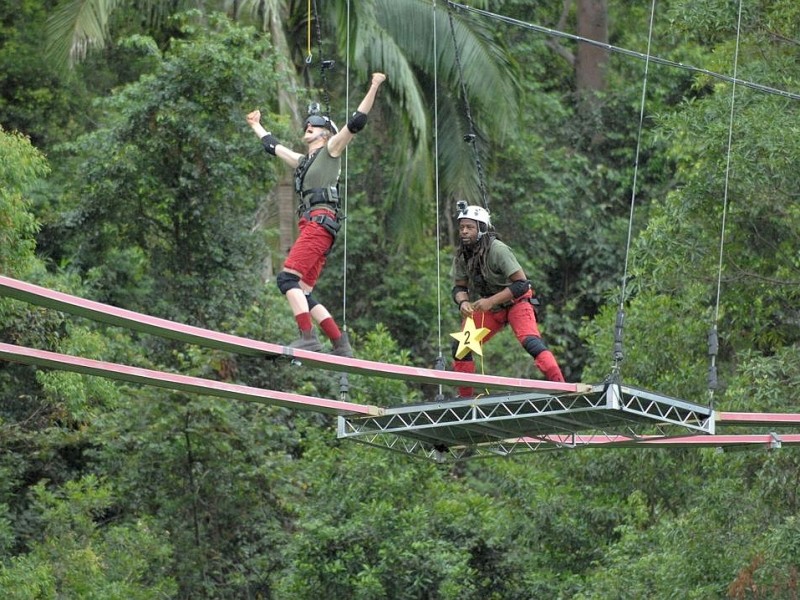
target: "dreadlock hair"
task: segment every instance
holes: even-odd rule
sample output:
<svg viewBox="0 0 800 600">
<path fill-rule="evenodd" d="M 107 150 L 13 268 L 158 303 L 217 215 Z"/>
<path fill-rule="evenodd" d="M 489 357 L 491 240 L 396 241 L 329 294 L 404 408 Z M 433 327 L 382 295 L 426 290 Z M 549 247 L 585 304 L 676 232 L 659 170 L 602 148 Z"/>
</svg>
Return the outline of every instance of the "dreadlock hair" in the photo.
<svg viewBox="0 0 800 600">
<path fill-rule="evenodd" d="M 479 238 L 474 245 L 468 246 L 464 244 L 460 244 L 456 254 L 456 260 L 463 258 L 467 267 L 467 271 L 476 285 L 476 291 L 483 296 L 483 290 L 480 289 L 484 280 L 484 274 L 486 270 L 486 263 L 491 245 L 497 237 L 496 231 L 488 231 Z"/>
</svg>

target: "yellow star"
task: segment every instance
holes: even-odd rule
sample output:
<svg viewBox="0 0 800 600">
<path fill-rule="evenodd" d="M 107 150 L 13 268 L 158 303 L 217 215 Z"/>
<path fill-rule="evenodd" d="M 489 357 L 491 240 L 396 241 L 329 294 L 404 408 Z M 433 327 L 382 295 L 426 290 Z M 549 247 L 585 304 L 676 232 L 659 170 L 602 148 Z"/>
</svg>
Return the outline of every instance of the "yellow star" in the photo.
<svg viewBox="0 0 800 600">
<path fill-rule="evenodd" d="M 449 334 L 454 338 L 459 341 L 459 345 L 455 354 L 455 358 L 460 360 L 467 355 L 470 350 L 482 356 L 481 340 L 491 331 L 487 328 L 482 327 L 477 329 L 473 318 L 469 315 L 464 322 L 463 331 Z"/>
</svg>

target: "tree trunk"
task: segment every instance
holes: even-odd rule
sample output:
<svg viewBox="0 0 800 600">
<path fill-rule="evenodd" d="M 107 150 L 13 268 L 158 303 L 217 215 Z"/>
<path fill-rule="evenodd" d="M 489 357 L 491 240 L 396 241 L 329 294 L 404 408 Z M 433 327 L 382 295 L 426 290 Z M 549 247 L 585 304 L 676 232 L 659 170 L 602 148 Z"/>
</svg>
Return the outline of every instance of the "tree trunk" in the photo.
<svg viewBox="0 0 800 600">
<path fill-rule="evenodd" d="M 278 270 L 296 237 L 296 200 L 294 190 L 293 172 L 289 171 L 279 181 L 275 194 L 275 198 L 277 202 L 279 231 L 279 246 L 277 258 L 281 263 L 274 265 Z M 285 74 L 289 87 L 278 89 L 278 107 L 282 114 L 290 114 L 296 131 L 300 129 L 303 119 L 298 106 L 297 81 L 297 74 L 291 69 L 288 61 L 280 60 L 277 67 Z M 276 11 L 272 11 L 268 18 L 266 29 L 270 32 L 275 48 L 285 56 L 291 56 L 288 43 L 280 20 Z"/>
<path fill-rule="evenodd" d="M 606 87 L 606 70 L 608 59 L 608 49 L 583 42 L 579 42 L 575 61 L 577 105 L 578 115 L 589 135 L 590 143 L 593 147 L 599 146 L 604 138 L 604 133 L 599 95 Z M 577 0 L 577 32 L 580 37 L 597 41 L 604 44 L 608 44 L 607 0 Z"/>
<path fill-rule="evenodd" d="M 586 94 L 592 96 L 596 92 L 605 90 L 606 81 L 606 68 L 608 60 L 608 50 L 595 45 L 579 42 L 577 50 L 576 65 L 576 81 L 578 93 L 582 95 Z M 578 9 L 577 22 L 577 32 L 579 36 L 606 44 L 608 43 L 607 0 L 577 0 Z"/>
<path fill-rule="evenodd" d="M 608 61 L 608 50 L 592 44 L 578 42 L 578 53 L 575 63 L 575 74 L 578 94 L 590 96 L 605 89 L 606 81 L 606 65 Z M 608 45 L 608 0 L 578 0 L 578 36 Z"/>
<path fill-rule="evenodd" d="M 277 187 L 276 194 L 278 209 L 279 233 L 279 257 L 281 264 L 293 243 L 296 236 L 296 198 L 293 179 L 291 174 L 279 182 Z"/>
</svg>

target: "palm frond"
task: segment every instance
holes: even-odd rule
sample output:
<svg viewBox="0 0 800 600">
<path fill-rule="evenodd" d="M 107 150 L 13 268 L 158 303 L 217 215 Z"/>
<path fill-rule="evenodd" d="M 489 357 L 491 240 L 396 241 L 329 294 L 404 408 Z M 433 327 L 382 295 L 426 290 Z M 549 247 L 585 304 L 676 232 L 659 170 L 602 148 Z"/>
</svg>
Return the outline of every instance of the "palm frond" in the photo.
<svg viewBox="0 0 800 600">
<path fill-rule="evenodd" d="M 109 16 L 118 5 L 119 0 L 67 0 L 58 4 L 47 23 L 47 52 L 51 59 L 61 68 L 72 65 L 84 59 L 90 47 L 102 47 L 107 43 Z"/>
</svg>

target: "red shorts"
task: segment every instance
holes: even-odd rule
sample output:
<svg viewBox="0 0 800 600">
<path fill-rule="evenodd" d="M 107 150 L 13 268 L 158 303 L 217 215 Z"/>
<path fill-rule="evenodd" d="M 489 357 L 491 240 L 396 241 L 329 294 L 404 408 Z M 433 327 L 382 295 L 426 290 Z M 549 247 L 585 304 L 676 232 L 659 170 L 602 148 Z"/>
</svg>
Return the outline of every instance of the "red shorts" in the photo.
<svg viewBox="0 0 800 600">
<path fill-rule="evenodd" d="M 308 220 L 302 216 L 298 224 L 299 230 L 299 236 L 291 248 L 284 263 L 284 269 L 290 269 L 299 273 L 303 282 L 311 287 L 315 285 L 321 273 L 326 261 L 326 255 L 333 245 L 334 237 L 318 223 Z M 310 217 L 319 214 L 330 214 L 329 211 L 324 210 L 312 211 Z"/>
</svg>

